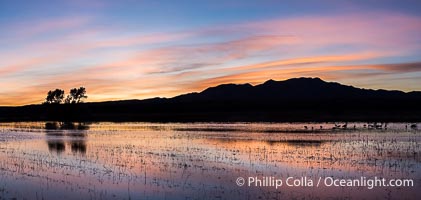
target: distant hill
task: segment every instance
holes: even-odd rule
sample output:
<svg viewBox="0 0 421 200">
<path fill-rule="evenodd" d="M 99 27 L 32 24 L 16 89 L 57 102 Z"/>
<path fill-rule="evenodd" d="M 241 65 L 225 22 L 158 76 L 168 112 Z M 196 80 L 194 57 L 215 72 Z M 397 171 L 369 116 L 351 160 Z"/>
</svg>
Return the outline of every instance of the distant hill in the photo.
<svg viewBox="0 0 421 200">
<path fill-rule="evenodd" d="M 44 105 L 35 105 L 19 107 L 0 107 L 0 121 L 40 120 L 64 120 L 107 121 L 339 121 L 421 121 L 421 92 L 410 92 L 363 89 L 332 82 L 326 82 L 318 78 L 294 78 L 283 81 L 269 80 L 260 85 L 242 84 L 225 84 L 208 88 L 201 92 L 185 94 L 171 98 L 157 98 L 141 100 L 128 100 L 80 104 L 82 105 L 62 105 L 52 110 Z M 80 114 L 65 114 L 79 109 Z M 56 112 L 61 114 L 50 114 Z"/>
<path fill-rule="evenodd" d="M 254 86 L 250 84 L 225 84 L 209 88 L 199 93 L 194 93 L 181 95 L 172 99 L 178 99 L 191 101 L 204 100 L 238 100 L 236 101 L 253 100 L 269 101 L 276 100 L 300 100 L 304 98 L 310 98 L 307 100 L 336 99 L 356 99 L 379 98 L 389 99 L 421 97 L 421 92 L 414 92 L 406 93 L 401 91 L 371 90 L 356 88 L 352 86 L 348 86 L 333 82 L 326 82 L 318 78 L 295 78 L 282 81 L 269 80 L 262 84 Z"/>
</svg>

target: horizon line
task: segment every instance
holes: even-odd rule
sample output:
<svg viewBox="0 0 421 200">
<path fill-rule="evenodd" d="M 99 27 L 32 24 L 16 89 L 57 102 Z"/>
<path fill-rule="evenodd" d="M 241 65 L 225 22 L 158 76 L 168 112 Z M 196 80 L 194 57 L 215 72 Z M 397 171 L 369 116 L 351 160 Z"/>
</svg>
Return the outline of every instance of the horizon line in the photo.
<svg viewBox="0 0 421 200">
<path fill-rule="evenodd" d="M 183 93 L 178 94 L 174 96 L 169 97 L 165 97 L 157 96 L 148 98 L 138 99 L 116 99 L 93 101 L 87 101 L 82 103 L 99 103 L 108 102 L 129 101 L 138 101 L 154 99 L 169 99 L 184 95 L 193 94 L 197 94 L 202 92 L 210 88 L 214 88 L 223 85 L 244 85 L 248 84 L 254 87 L 260 85 L 262 85 L 269 81 L 281 82 L 296 79 L 317 79 L 323 81 L 321 82 L 330 83 L 337 83 L 343 86 L 350 86 L 356 88 L 365 90 L 382 91 L 391 91 L 402 92 L 406 94 L 411 93 L 421 92 L 421 90 L 408 91 L 398 90 L 382 89 L 359 87 L 352 85 L 343 84 L 343 83 L 335 81 L 329 81 L 321 78 L 319 77 L 304 76 L 300 77 L 296 77 L 279 80 L 276 80 L 271 78 L 266 80 L 262 82 L 256 83 L 254 84 L 249 82 L 243 83 L 226 83 L 218 84 L 213 86 L 207 87 L 199 91 Z M 41 103 L 30 104 L 12 105 L 0 105 L 0 107 L 18 107 L 31 106 L 42 105 L 42 101 Z M 89 92 L 88 88 L 87 87 L 87 92 Z M 60 88 L 56 88 L 54 89 L 58 89 Z M 48 92 L 47 90 L 46 93 Z"/>
</svg>

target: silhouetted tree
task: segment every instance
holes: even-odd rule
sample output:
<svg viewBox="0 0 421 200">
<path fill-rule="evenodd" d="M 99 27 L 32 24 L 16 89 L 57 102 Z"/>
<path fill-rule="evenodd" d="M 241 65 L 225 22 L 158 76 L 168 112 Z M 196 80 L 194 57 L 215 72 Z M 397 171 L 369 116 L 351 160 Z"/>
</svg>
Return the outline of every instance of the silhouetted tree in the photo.
<svg viewBox="0 0 421 200">
<path fill-rule="evenodd" d="M 47 95 L 45 103 L 48 104 L 59 104 L 63 101 L 64 97 L 64 90 L 58 89 L 54 89 L 56 90 L 50 91 L 48 92 Z"/>
<path fill-rule="evenodd" d="M 83 87 L 79 87 L 81 88 L 74 88 L 70 90 L 70 94 L 66 97 L 65 103 L 70 104 L 80 103 L 84 101 L 82 100 L 88 98 L 88 96 L 86 96 L 86 89 Z"/>
</svg>

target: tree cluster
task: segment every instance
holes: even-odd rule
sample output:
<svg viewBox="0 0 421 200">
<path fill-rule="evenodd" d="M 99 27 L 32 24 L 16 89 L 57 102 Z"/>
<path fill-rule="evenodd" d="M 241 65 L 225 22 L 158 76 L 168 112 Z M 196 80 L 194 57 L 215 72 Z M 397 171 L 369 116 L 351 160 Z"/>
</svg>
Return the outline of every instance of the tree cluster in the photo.
<svg viewBox="0 0 421 200">
<path fill-rule="evenodd" d="M 48 104 L 58 104 L 62 103 L 71 104 L 82 103 L 84 99 L 88 98 L 88 96 L 86 96 L 86 90 L 83 86 L 79 88 L 72 88 L 66 98 L 64 98 L 65 94 L 64 90 L 59 89 L 51 90 L 47 93 L 46 101 L 43 103 Z"/>
</svg>

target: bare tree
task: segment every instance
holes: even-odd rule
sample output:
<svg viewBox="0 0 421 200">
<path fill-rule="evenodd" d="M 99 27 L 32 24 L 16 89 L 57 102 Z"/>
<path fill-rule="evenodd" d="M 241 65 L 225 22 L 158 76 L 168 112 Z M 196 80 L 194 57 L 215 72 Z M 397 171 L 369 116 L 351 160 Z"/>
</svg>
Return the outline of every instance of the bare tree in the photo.
<svg viewBox="0 0 421 200">
<path fill-rule="evenodd" d="M 66 97 L 65 103 L 70 104 L 82 103 L 84 98 L 85 99 L 89 97 L 87 96 L 86 95 L 86 89 L 83 87 L 79 87 L 81 88 L 74 88 L 70 90 L 70 94 Z"/>
<path fill-rule="evenodd" d="M 56 90 L 50 91 L 48 92 L 47 95 L 45 103 L 48 104 L 59 104 L 63 101 L 64 97 L 64 90 L 58 89 L 54 89 Z"/>
</svg>

